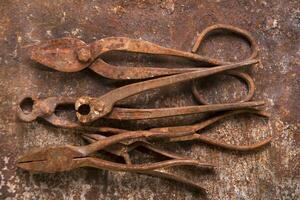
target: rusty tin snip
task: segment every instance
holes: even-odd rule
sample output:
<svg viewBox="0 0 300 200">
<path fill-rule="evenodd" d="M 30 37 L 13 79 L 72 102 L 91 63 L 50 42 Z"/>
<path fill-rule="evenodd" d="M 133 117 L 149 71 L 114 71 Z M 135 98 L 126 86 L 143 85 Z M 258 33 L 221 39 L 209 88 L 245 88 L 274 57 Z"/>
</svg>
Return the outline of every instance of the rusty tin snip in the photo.
<svg viewBox="0 0 300 200">
<path fill-rule="evenodd" d="M 107 78 L 120 80 L 137 79 L 142 79 L 175 74 L 198 70 L 204 70 L 208 68 L 170 68 L 148 67 L 141 66 L 137 67 L 124 67 L 112 65 L 104 61 L 101 56 L 108 52 L 114 51 L 158 55 L 179 57 L 199 63 L 205 63 L 208 67 L 212 66 L 230 64 L 230 62 L 226 62 L 216 59 L 196 54 L 196 52 L 205 38 L 216 31 L 220 31 L 232 33 L 246 40 L 250 45 L 252 52 L 250 56 L 246 60 L 250 60 L 256 58 L 258 51 L 257 45 L 251 34 L 244 30 L 233 26 L 221 24 L 217 24 L 209 27 L 202 31 L 198 36 L 191 52 L 182 51 L 161 46 L 145 41 L 136 39 L 132 39 L 124 37 L 110 37 L 101 39 L 90 44 L 89 45 L 79 39 L 73 38 L 64 38 L 51 40 L 42 42 L 36 45 L 31 46 L 30 55 L 31 59 L 37 62 L 56 70 L 64 72 L 76 72 L 88 67 L 97 73 Z"/>
</svg>

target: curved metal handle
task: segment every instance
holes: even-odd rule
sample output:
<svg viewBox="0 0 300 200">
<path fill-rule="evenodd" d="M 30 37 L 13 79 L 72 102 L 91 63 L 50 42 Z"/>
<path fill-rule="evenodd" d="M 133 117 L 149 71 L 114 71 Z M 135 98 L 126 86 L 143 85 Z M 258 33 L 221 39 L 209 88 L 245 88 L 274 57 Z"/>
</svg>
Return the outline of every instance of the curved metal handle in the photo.
<svg viewBox="0 0 300 200">
<path fill-rule="evenodd" d="M 248 42 L 250 46 L 252 51 L 251 55 L 247 58 L 244 60 L 248 60 L 256 58 L 258 54 L 258 47 L 254 39 L 251 35 L 250 33 L 245 30 L 229 25 L 221 24 L 217 24 L 206 28 L 198 35 L 196 40 L 192 48 L 191 52 L 196 53 L 198 50 L 201 44 L 208 36 L 212 34 L 216 31 L 224 31 L 232 33 L 244 39 Z M 225 62 L 220 60 L 214 58 L 214 60 L 216 60 L 219 62 Z"/>
<path fill-rule="evenodd" d="M 194 70 L 200 70 L 203 68 L 188 68 L 184 69 L 168 68 L 135 67 L 123 67 L 111 65 L 102 60 L 99 56 L 105 52 L 114 51 L 120 51 L 158 55 L 163 55 L 180 57 L 202 62 L 212 65 L 222 65 L 232 63 L 209 57 L 195 54 L 203 41 L 211 34 L 219 30 L 232 33 L 246 40 L 250 45 L 252 52 L 250 56 L 244 60 L 248 60 L 256 58 L 258 53 L 258 47 L 254 39 L 248 31 L 233 26 L 221 24 L 216 24 L 205 29 L 199 34 L 192 48 L 192 53 L 164 47 L 147 41 L 140 40 L 123 37 L 113 37 L 107 38 L 94 42 L 91 46 L 94 58 L 99 57 L 90 67 L 95 72 L 107 78 L 123 80 L 132 79 L 143 79 L 158 76 L 177 74 Z"/>
<path fill-rule="evenodd" d="M 225 73 L 224 74 L 236 77 L 240 79 L 244 82 L 246 83 L 248 92 L 247 94 L 242 100 L 238 101 L 237 102 L 237 103 L 246 102 L 252 99 L 253 96 L 255 91 L 255 85 L 254 81 L 248 74 L 241 72 L 234 71 L 230 71 Z M 196 84 L 197 80 L 193 81 L 192 90 L 192 92 L 198 103 L 206 105 L 209 105 L 210 103 L 206 101 L 203 94 L 201 94 L 197 88 Z"/>
<path fill-rule="evenodd" d="M 269 117 L 269 114 L 263 111 L 255 110 L 239 110 L 237 111 L 233 111 L 229 112 L 210 118 L 209 119 L 193 125 L 187 126 L 180 126 L 156 128 L 150 129 L 150 131 L 167 132 L 173 132 L 175 133 L 179 131 L 182 132 L 188 132 L 193 133 L 194 131 L 194 134 L 189 134 L 189 135 L 171 138 L 170 137 L 169 142 L 195 141 L 199 141 L 213 146 L 222 148 L 227 150 L 244 151 L 248 151 L 255 150 L 264 146 L 270 143 L 273 137 L 271 136 L 267 137 L 267 138 L 253 144 L 247 145 L 237 145 L 225 143 L 219 141 L 215 139 L 212 139 L 205 135 L 202 135 L 198 133 L 197 132 L 227 117 L 243 113 L 250 113 L 258 115 L 264 117 Z"/>
</svg>

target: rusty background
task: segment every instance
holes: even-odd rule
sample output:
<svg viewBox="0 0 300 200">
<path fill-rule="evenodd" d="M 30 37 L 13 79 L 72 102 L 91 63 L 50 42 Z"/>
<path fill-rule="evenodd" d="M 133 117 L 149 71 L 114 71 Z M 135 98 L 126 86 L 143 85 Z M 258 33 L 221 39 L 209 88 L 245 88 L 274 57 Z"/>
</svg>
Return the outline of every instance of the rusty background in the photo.
<svg viewBox="0 0 300 200">
<path fill-rule="evenodd" d="M 300 0 L 259 0 L 253 1 L 231 0 L 200 1 L 150 0 L 128 1 L 38 0 L 1 0 L 0 5 L 0 62 L 1 66 L 0 75 L 0 145 L 0 199 L 195 199 L 300 199 L 300 161 L 299 105 L 300 89 L 299 85 L 300 49 Z M 209 26 L 217 23 L 229 24 L 248 30 L 258 42 L 262 65 L 247 70 L 254 78 L 257 85 L 255 100 L 263 99 L 268 102 L 267 108 L 272 114 L 270 121 L 251 116 L 240 116 L 226 120 L 206 130 L 205 133 L 224 141 L 236 144 L 250 143 L 272 134 L 274 139 L 271 145 L 255 153 L 242 154 L 234 152 L 226 152 L 198 143 L 173 144 L 165 148 L 196 158 L 208 161 L 218 166 L 215 174 L 207 174 L 190 168 L 177 171 L 208 188 L 208 195 L 204 196 L 180 184 L 165 180 L 141 175 L 92 169 L 79 169 L 69 172 L 53 174 L 31 174 L 15 168 L 15 161 L 17 157 L 31 148 L 62 144 L 84 144 L 76 131 L 58 129 L 41 121 L 27 124 L 19 121 L 15 114 L 15 108 L 22 97 L 29 95 L 36 95 L 43 97 L 59 95 L 78 96 L 85 94 L 95 96 L 103 94 L 119 84 L 96 75 L 88 69 L 80 72 L 68 74 L 51 70 L 27 59 L 25 46 L 46 39 L 73 36 L 88 42 L 110 36 L 124 36 L 144 39 L 165 46 L 189 51 L 197 33 Z M 149 107 L 191 105 L 196 103 L 187 84 L 184 84 L 157 91 L 151 91 L 139 98 L 140 106 Z M 222 58 L 242 59 L 249 49 L 243 41 L 231 36 L 227 37 L 215 36 L 215 42 L 208 39 L 199 53 Z M 217 80 L 208 80 L 206 87 L 211 88 L 210 92 L 205 91 L 210 101 L 224 101 L 233 97 L 239 98 L 239 91 L 245 91 L 243 85 L 234 79 L 221 77 Z M 117 126 L 128 126 L 133 129 L 141 127 L 173 123 L 173 119 L 147 122 L 130 123 L 108 122 Z M 146 63 L 150 60 L 136 55 L 135 59 Z M 195 120 L 191 118 L 180 123 L 191 123 Z M 132 59 L 123 54 L 123 58 L 131 63 Z"/>
</svg>

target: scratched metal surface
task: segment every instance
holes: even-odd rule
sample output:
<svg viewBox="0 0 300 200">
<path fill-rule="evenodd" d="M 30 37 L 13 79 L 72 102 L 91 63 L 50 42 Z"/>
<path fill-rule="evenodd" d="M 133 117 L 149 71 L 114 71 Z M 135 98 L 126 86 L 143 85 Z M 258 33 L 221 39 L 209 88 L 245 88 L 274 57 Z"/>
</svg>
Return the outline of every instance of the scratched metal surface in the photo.
<svg viewBox="0 0 300 200">
<path fill-rule="evenodd" d="M 249 1 L 220 0 L 214 1 L 179 1 L 167 0 L 131 1 L 94 1 L 28 0 L 22 1 L 0 1 L 0 61 L 1 65 L 0 76 L 0 145 L 0 199 L 195 199 L 300 199 L 300 163 L 299 102 L 300 90 L 299 85 L 300 39 L 300 4 L 299 0 Z M 262 65 L 247 70 L 254 78 L 257 85 L 255 99 L 262 99 L 268 102 L 267 109 L 273 114 L 269 121 L 254 116 L 243 116 L 232 118 L 207 129 L 205 133 L 224 141 L 236 144 L 253 142 L 272 134 L 274 139 L 271 145 L 255 153 L 241 154 L 234 152 L 226 152 L 198 143 L 173 144 L 165 148 L 196 158 L 211 162 L 219 167 L 214 174 L 207 174 L 191 169 L 177 171 L 208 188 L 208 196 L 200 195 L 184 186 L 173 182 L 141 175 L 114 172 L 92 169 L 80 169 L 69 172 L 48 175 L 32 174 L 16 169 L 15 160 L 19 155 L 32 148 L 63 144 L 84 144 L 75 131 L 58 129 L 42 122 L 36 122 L 28 124 L 17 121 L 15 114 L 15 108 L 20 98 L 28 94 L 34 94 L 43 97 L 58 95 L 78 96 L 83 95 L 101 95 L 115 86 L 114 82 L 104 79 L 88 70 L 68 74 L 50 70 L 27 59 L 23 46 L 47 39 L 68 36 L 78 37 L 87 42 L 110 36 L 125 36 L 147 40 L 165 46 L 189 51 L 197 33 L 206 27 L 216 23 L 231 24 L 247 30 L 252 33 L 259 45 Z M 133 100 L 141 101 L 140 106 L 148 107 L 190 105 L 196 103 L 191 95 L 187 83 L 174 87 L 150 92 Z M 234 59 L 241 59 L 249 50 L 246 44 L 233 37 L 215 36 L 215 43 L 208 39 L 200 52 L 212 56 L 216 56 L 226 59 L 229 55 Z M 245 92 L 245 88 L 236 80 L 222 77 L 218 81 L 207 80 L 206 88 L 211 88 L 210 92 L 205 91 L 210 101 L 226 100 L 231 97 L 239 98 L 239 91 Z M 172 123 L 182 119 L 169 119 L 149 122 L 127 123 L 114 123 L 118 125 L 133 128 Z M 190 118 L 181 123 L 191 123 L 196 119 Z M 142 59 L 137 56 L 138 60 L 147 63 L 149 59 Z M 223 98 L 214 99 L 212 95 L 219 95 Z M 122 57 L 131 62 L 131 58 Z"/>
</svg>

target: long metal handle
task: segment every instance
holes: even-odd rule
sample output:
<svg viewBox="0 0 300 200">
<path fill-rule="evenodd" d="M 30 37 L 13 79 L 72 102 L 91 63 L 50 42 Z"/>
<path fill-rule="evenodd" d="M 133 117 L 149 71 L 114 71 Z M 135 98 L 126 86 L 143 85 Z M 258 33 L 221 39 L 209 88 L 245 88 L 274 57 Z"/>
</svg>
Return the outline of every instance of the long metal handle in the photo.
<svg viewBox="0 0 300 200">
<path fill-rule="evenodd" d="M 150 119 L 168 117 L 174 116 L 185 115 L 195 114 L 207 112 L 213 112 L 230 110 L 251 108 L 264 105 L 266 103 L 263 101 L 255 101 L 251 102 L 241 102 L 237 103 L 219 104 L 206 105 L 194 106 L 179 107 L 169 108 L 147 109 L 142 109 L 124 108 L 114 107 L 112 111 L 108 115 L 104 116 L 105 118 L 123 120 L 133 120 Z"/>
<path fill-rule="evenodd" d="M 203 56 L 197 55 L 197 54 L 164 47 L 147 41 L 135 39 L 124 37 L 109 37 L 97 41 L 91 44 L 89 48 L 93 50 L 92 57 L 97 58 L 102 54 L 111 51 L 122 51 L 127 52 L 147 54 L 158 55 L 173 56 L 180 57 L 196 61 L 202 62 L 213 65 L 219 65 L 228 64 L 228 62 L 223 62 L 219 60 Z"/>
</svg>

